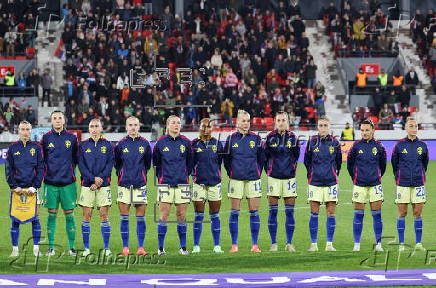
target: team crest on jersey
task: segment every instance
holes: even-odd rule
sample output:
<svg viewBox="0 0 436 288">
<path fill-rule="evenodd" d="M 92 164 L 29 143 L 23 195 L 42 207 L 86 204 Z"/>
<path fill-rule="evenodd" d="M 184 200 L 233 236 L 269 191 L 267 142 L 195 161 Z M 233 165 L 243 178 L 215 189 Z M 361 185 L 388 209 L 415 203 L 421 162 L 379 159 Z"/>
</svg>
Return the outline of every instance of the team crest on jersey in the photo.
<svg viewBox="0 0 436 288">
<path fill-rule="evenodd" d="M 358 152 L 359 154 L 363 154 L 364 153 L 363 150 L 360 149 Z"/>
<path fill-rule="evenodd" d="M 291 148 L 292 146 L 291 140 L 290 142 L 288 139 L 286 146 L 288 147 L 286 148 Z"/>
<path fill-rule="evenodd" d="M 186 149 L 184 145 L 180 145 L 180 152 L 183 153 L 184 153 Z"/>
<path fill-rule="evenodd" d="M 250 141 L 249 144 L 250 148 L 254 148 L 255 146 L 255 142 L 254 141 Z"/>
<path fill-rule="evenodd" d="M 89 148 L 87 148 L 85 152 L 86 153 L 91 153 L 91 149 Z"/>
<path fill-rule="evenodd" d="M 233 147 L 234 148 L 238 148 L 238 144 L 237 143 L 233 144 L 232 148 Z"/>
<path fill-rule="evenodd" d="M 107 147 L 106 146 L 102 146 L 100 149 L 101 153 L 106 153 L 107 151 Z"/>
<path fill-rule="evenodd" d="M 36 154 L 36 150 L 33 148 L 31 148 L 30 151 L 29 151 L 32 156 L 34 156 Z"/>
<path fill-rule="evenodd" d="M 164 147 L 162 151 L 165 152 L 169 152 L 170 151 L 168 147 Z"/>
<path fill-rule="evenodd" d="M 407 154 L 408 153 L 407 149 L 404 148 L 401 153 L 403 154 Z"/>
<path fill-rule="evenodd" d="M 215 154 L 217 151 L 217 145 L 212 145 L 212 150 Z"/>
<path fill-rule="evenodd" d="M 196 152 L 202 152 L 204 151 L 200 148 L 197 148 Z"/>
<path fill-rule="evenodd" d="M 124 153 L 128 153 L 129 151 L 127 147 L 125 147 L 122 152 Z"/>
<path fill-rule="evenodd" d="M 372 150 L 373 155 L 377 155 L 378 151 L 376 147 L 373 147 Z"/>
<path fill-rule="evenodd" d="M 418 147 L 417 150 L 418 155 L 422 155 L 423 152 L 423 148 L 422 147 Z"/>
<path fill-rule="evenodd" d="M 277 143 L 273 143 L 269 145 L 271 146 L 269 147 L 274 148 L 278 146 L 278 144 Z"/>
<path fill-rule="evenodd" d="M 54 144 L 53 143 L 49 143 L 48 148 L 54 148 Z"/>
<path fill-rule="evenodd" d="M 16 155 L 17 156 L 21 154 L 19 151 L 16 152 L 12 155 Z"/>
<path fill-rule="evenodd" d="M 70 148 L 71 146 L 71 141 L 67 140 L 66 139 L 65 144 L 66 148 Z"/>
<path fill-rule="evenodd" d="M 140 146 L 139 149 L 139 153 L 143 154 L 145 152 L 145 148 L 142 146 Z"/>
<path fill-rule="evenodd" d="M 319 148 L 317 147 L 312 151 L 315 152 L 320 152 Z"/>
<path fill-rule="evenodd" d="M 334 147 L 333 146 L 329 146 L 329 153 L 332 154 L 334 153 Z"/>
</svg>

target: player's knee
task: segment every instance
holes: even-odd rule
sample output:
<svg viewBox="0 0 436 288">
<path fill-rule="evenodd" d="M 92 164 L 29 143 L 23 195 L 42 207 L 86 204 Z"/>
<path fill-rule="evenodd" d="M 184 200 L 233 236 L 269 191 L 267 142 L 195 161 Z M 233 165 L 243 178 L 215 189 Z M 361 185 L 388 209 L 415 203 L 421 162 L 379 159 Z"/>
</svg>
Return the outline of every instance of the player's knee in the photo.
<svg viewBox="0 0 436 288">
<path fill-rule="evenodd" d="M 48 212 L 51 213 L 55 213 L 56 214 L 57 213 L 57 209 L 48 209 Z"/>
<path fill-rule="evenodd" d="M 421 213 L 422 215 L 421 211 L 414 211 L 413 215 L 414 215 L 415 218 L 420 217 L 421 217 Z"/>
<path fill-rule="evenodd" d="M 64 210 L 64 214 L 68 214 L 73 213 L 74 210 Z"/>
</svg>

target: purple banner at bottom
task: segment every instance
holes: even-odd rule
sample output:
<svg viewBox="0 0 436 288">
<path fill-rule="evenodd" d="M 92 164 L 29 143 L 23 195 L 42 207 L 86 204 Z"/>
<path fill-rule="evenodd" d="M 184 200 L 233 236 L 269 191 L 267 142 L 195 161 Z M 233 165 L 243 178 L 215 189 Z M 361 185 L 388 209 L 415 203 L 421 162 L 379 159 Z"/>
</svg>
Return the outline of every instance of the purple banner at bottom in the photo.
<svg viewBox="0 0 436 288">
<path fill-rule="evenodd" d="M 301 272 L 252 273 L 204 274 L 82 274 L 67 275 L 47 274 L 7 275 L 0 275 L 0 286 L 15 287 L 26 285 L 31 287 L 44 286 L 68 288 L 73 287 L 121 287 L 125 288 L 132 287 L 344 287 L 422 285 L 436 285 L 436 269 L 403 269 L 405 270 L 385 271 L 376 270 L 350 271 Z"/>
</svg>

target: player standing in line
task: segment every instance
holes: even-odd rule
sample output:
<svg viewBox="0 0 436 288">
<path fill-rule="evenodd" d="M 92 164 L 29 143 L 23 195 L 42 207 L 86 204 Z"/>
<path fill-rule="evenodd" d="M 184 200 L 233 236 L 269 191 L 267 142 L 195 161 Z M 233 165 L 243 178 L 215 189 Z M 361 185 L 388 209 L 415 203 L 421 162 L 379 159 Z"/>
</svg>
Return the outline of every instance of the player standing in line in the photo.
<svg viewBox="0 0 436 288">
<path fill-rule="evenodd" d="M 41 144 L 43 149 L 45 169 L 44 184 L 44 205 L 48 210 L 47 233 L 48 233 L 49 249 L 46 256 L 54 256 L 55 252 L 54 248 L 55 240 L 57 211 L 60 203 L 65 214 L 66 228 L 69 249 L 68 253 L 71 257 L 76 255 L 75 246 L 75 236 L 76 226 L 75 228 L 74 210 L 77 198 L 75 168 L 77 163 L 78 141 L 76 135 L 66 131 L 65 126 L 65 118 L 63 112 L 59 111 L 54 111 L 51 115 L 52 130 L 42 137 Z"/>
<path fill-rule="evenodd" d="M 144 250 L 144 243 L 146 231 L 146 222 L 145 215 L 147 203 L 147 173 L 151 166 L 151 148 L 149 142 L 144 138 L 139 135 L 140 123 L 138 118 L 132 116 L 126 119 L 126 130 L 128 135 L 119 141 L 115 148 L 115 167 L 118 178 L 117 201 L 120 213 L 120 230 L 123 247 L 122 256 L 126 256 L 130 254 L 129 245 L 129 214 L 130 206 L 134 205 L 136 209 L 137 236 L 138 246 L 136 255 L 145 255 L 149 254 Z"/>
<path fill-rule="evenodd" d="M 180 242 L 180 248 L 179 253 L 182 255 L 188 255 L 189 253 L 186 248 L 186 235 L 187 231 L 186 218 L 186 209 L 191 200 L 191 193 L 189 183 L 189 177 L 192 167 L 192 157 L 191 140 L 180 134 L 181 126 L 181 122 L 178 116 L 173 115 L 168 117 L 166 124 L 167 133 L 158 140 L 155 145 L 153 151 L 153 163 L 158 181 L 158 191 L 157 196 L 159 204 L 160 219 L 158 226 L 158 254 L 162 255 L 166 253 L 164 248 L 165 238 L 167 230 L 167 222 L 169 217 L 171 205 L 175 203 L 177 218 L 177 230 Z"/>
<path fill-rule="evenodd" d="M 260 226 L 260 219 L 258 211 L 261 197 L 261 175 L 264 163 L 264 156 L 261 137 L 249 131 L 250 127 L 250 114 L 243 110 L 239 110 L 237 117 L 237 132 L 233 133 L 227 138 L 224 150 L 224 165 L 230 179 L 229 184 L 228 196 L 231 200 L 231 212 L 229 222 L 229 229 L 231 234 L 232 246 L 229 253 L 234 253 L 238 252 L 238 222 L 241 200 L 245 196 L 248 201 L 248 205 L 250 216 L 250 226 L 252 241 L 252 245 L 251 252 L 260 253 L 261 251 L 258 246 L 258 238 Z"/>
<path fill-rule="evenodd" d="M 317 241 L 318 225 L 318 220 L 320 205 L 325 203 L 326 207 L 327 219 L 326 223 L 327 229 L 327 241 L 325 251 L 337 251 L 333 246 L 333 241 L 336 223 L 335 214 L 335 210 L 338 199 L 338 177 L 342 162 L 341 146 L 338 140 L 334 137 L 330 135 L 330 121 L 327 117 L 323 116 L 318 119 L 317 127 L 319 134 L 313 137 L 308 141 L 304 157 L 304 163 L 306 167 L 309 187 L 308 188 L 308 200 L 310 204 L 311 214 L 309 225 L 311 240 L 311 245 L 308 251 L 318 251 Z"/>
<path fill-rule="evenodd" d="M 415 235 L 415 243 L 416 241 L 415 250 L 426 251 L 421 242 L 423 222 L 421 217 L 423 208 L 426 201 L 426 192 L 425 190 L 426 174 L 429 158 L 427 145 L 417 137 L 418 127 L 417 120 L 408 116 L 405 126 L 407 133 L 407 137 L 397 142 L 394 148 L 391 160 L 397 187 L 396 192 L 396 198 L 395 202 L 398 207 L 398 212 L 399 216 L 397 220 L 397 227 L 399 238 L 399 250 L 404 252 L 405 248 L 404 243 L 405 239 L 404 235 L 405 231 L 405 218 L 407 214 L 408 204 L 411 204 L 413 208 Z"/>
<path fill-rule="evenodd" d="M 195 221 L 193 229 L 194 245 L 192 253 L 200 253 L 200 241 L 203 225 L 205 202 L 208 201 L 209 205 L 209 213 L 211 221 L 211 231 L 213 236 L 214 244 L 213 252 L 218 253 L 223 253 L 220 244 L 220 232 L 221 228 L 219 214 L 222 196 L 221 193 L 221 170 L 223 147 L 219 140 L 211 136 L 212 128 L 210 119 L 206 118 L 201 120 L 199 132 L 200 136 L 192 141 L 193 163 L 193 169 L 192 173 L 193 179 L 193 195 L 192 199 L 195 211 Z"/>
<path fill-rule="evenodd" d="M 384 198 L 381 181 L 386 169 L 386 151 L 381 142 L 374 139 L 374 123 L 370 120 L 364 120 L 360 125 L 362 140 L 355 142 L 349 152 L 347 160 L 347 168 L 354 184 L 353 188 L 352 201 L 355 207 L 353 224 L 354 246 L 353 251 L 360 251 L 360 243 L 363 226 L 365 205 L 369 200 L 373 221 L 373 226 L 376 244 L 375 251 L 383 251 L 381 240 L 383 227 L 381 213 L 381 209 Z"/>
<path fill-rule="evenodd" d="M 38 143 L 30 141 L 32 127 L 30 123 L 26 121 L 21 121 L 18 127 L 19 140 L 9 146 L 6 162 L 6 179 L 12 193 L 25 194 L 31 194 L 38 193 L 36 190 L 40 188 L 43 179 L 44 169 L 42 150 Z M 19 244 L 20 224 L 17 220 L 12 220 L 10 231 L 12 243 L 12 252 L 10 257 L 19 257 Z M 35 256 L 39 256 L 39 245 L 41 230 L 37 207 L 36 216 L 32 221 L 33 252 Z M 37 204 L 40 204 L 38 199 Z"/>
<path fill-rule="evenodd" d="M 108 256 L 112 254 L 109 248 L 109 243 L 111 231 L 110 223 L 108 218 L 109 208 L 112 203 L 112 195 L 110 186 L 111 174 L 114 163 L 114 154 L 111 142 L 102 137 L 102 133 L 103 127 L 100 119 L 92 119 L 89 124 L 89 128 L 90 138 L 80 143 L 79 150 L 78 166 L 81 173 L 81 192 L 78 203 L 83 208 L 82 234 L 84 247 L 84 251 L 82 255 L 86 256 L 90 254 L 89 244 L 90 234 L 90 223 L 94 206 L 99 210 L 101 223 L 101 232 L 103 240 L 104 255 Z"/>
<path fill-rule="evenodd" d="M 294 211 L 294 207 L 297 196 L 297 185 L 295 176 L 298 160 L 300 153 L 300 146 L 297 138 L 295 134 L 289 130 L 289 118 L 286 112 L 280 111 L 275 116 L 275 130 L 268 134 L 265 144 L 265 170 L 268 176 L 267 192 L 269 204 L 269 213 L 268 226 L 272 244 L 269 251 L 278 251 L 278 247 L 276 239 L 277 229 L 278 200 L 283 197 L 285 204 L 285 211 L 286 219 L 285 228 L 287 239 L 285 250 L 291 252 L 295 252 L 295 248 L 292 242 L 293 235 L 295 227 Z"/>
</svg>

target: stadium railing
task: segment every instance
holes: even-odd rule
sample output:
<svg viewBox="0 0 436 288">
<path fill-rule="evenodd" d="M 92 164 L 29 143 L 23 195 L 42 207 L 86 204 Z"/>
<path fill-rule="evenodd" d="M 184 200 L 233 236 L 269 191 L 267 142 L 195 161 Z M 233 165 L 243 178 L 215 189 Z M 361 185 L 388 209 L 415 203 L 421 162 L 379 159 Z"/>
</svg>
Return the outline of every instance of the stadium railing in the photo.
<svg viewBox="0 0 436 288">
<path fill-rule="evenodd" d="M 12 87 L 0 87 L 0 97 L 9 97 L 7 98 L 14 97 L 34 97 L 36 96 L 35 89 L 31 87 L 22 88 L 14 86 Z"/>
</svg>

